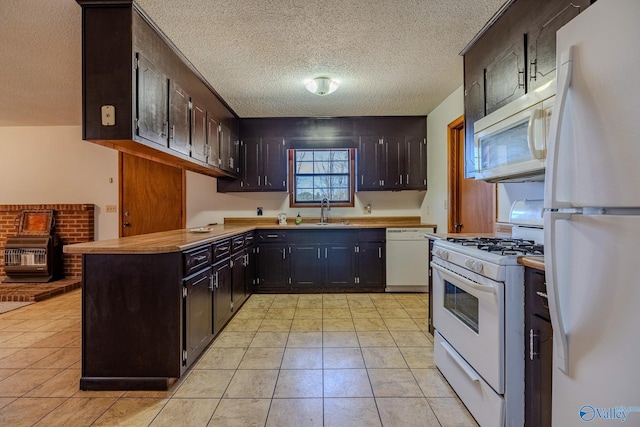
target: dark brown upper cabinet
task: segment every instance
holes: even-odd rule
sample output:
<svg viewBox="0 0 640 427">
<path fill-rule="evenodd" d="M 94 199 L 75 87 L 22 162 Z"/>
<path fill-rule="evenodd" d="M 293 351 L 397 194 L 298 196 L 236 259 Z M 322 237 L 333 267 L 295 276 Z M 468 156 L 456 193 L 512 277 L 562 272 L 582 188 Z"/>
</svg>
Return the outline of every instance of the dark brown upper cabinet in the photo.
<svg viewBox="0 0 640 427">
<path fill-rule="evenodd" d="M 168 131 L 168 115 L 169 111 L 168 102 L 168 87 L 169 81 L 166 75 L 163 73 L 142 54 L 138 53 L 136 56 L 137 65 L 136 70 L 136 105 L 137 109 L 136 114 L 136 133 L 139 137 L 149 141 L 163 146 L 167 143 Z"/>
<path fill-rule="evenodd" d="M 485 70 L 485 87 L 486 93 L 485 102 L 486 104 L 485 111 L 487 115 L 513 101 L 526 93 L 526 82 L 525 69 L 526 65 L 525 56 L 525 39 L 523 35 L 518 38 L 494 59 L 487 64 Z"/>
<path fill-rule="evenodd" d="M 528 92 L 534 90 L 555 78 L 555 33 L 562 26 L 591 4 L 591 0 L 513 0 L 508 2 L 463 51 L 464 61 L 465 169 L 465 178 L 475 177 L 474 134 L 474 122 L 489 114 Z"/>
<path fill-rule="evenodd" d="M 202 162 L 207 162 L 208 150 L 207 114 L 205 107 L 200 105 L 196 101 L 192 101 L 191 118 L 191 155 L 193 158 Z M 217 142 L 217 137 L 216 139 L 211 142 Z"/>
<path fill-rule="evenodd" d="M 252 192 L 275 191 L 287 191 L 287 153 L 288 145 L 284 137 L 246 137 L 233 146 L 237 148 L 236 155 L 239 160 L 237 167 L 238 178 L 234 180 L 218 180 L 218 192 Z"/>
<path fill-rule="evenodd" d="M 183 88 L 173 80 L 170 83 L 170 89 L 169 127 L 169 148 L 180 153 L 187 155 L 191 155 L 191 98 Z"/>
<path fill-rule="evenodd" d="M 426 172 L 426 139 L 418 137 L 392 136 L 361 136 L 358 144 L 356 184 L 357 191 L 400 190 L 426 190 L 427 177 Z"/>
<path fill-rule="evenodd" d="M 528 70 L 528 91 L 534 90 L 548 82 L 555 77 L 556 65 L 556 50 L 555 37 L 557 30 L 563 26 L 591 4 L 591 0 L 583 0 L 561 1 L 554 2 L 554 6 L 556 2 L 561 9 L 557 7 L 549 8 L 548 12 L 536 19 L 526 30 L 527 38 Z"/>
<path fill-rule="evenodd" d="M 236 169 L 230 166 L 233 148 L 226 150 L 230 158 L 220 159 L 220 144 L 223 139 L 232 143 L 238 133 L 238 117 L 173 44 L 133 1 L 106 2 L 102 0 L 76 0 L 82 6 L 83 110 L 83 139 L 125 152 L 146 157 L 196 172 L 217 177 L 235 177 Z M 219 137 L 223 125 L 223 138 Z M 222 143 L 223 152 L 228 147 Z"/>
</svg>

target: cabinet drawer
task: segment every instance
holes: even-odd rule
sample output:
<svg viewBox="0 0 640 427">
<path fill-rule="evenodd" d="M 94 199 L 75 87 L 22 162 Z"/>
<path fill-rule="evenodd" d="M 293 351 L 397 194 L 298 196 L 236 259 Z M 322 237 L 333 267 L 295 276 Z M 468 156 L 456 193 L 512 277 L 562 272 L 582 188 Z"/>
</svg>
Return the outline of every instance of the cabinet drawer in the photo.
<svg viewBox="0 0 640 427">
<path fill-rule="evenodd" d="M 235 253 L 242 250 L 244 247 L 245 243 L 245 239 L 243 235 L 241 235 L 232 238 L 231 243 L 232 249 L 232 253 Z"/>
<path fill-rule="evenodd" d="M 254 234 L 253 232 L 249 232 L 244 235 L 244 246 L 246 247 L 250 247 L 254 245 Z"/>
<path fill-rule="evenodd" d="M 205 286 L 209 287 L 211 279 L 211 268 L 210 266 L 205 269 L 190 277 L 185 278 L 183 282 L 185 286 L 189 287 L 194 286 Z"/>
<path fill-rule="evenodd" d="M 361 242 L 385 242 L 386 236 L 386 229 L 362 229 L 364 230 L 359 230 L 358 235 L 358 240 Z"/>
<path fill-rule="evenodd" d="M 286 233 L 282 231 L 272 230 L 261 230 L 256 233 L 258 242 L 282 242 L 286 241 L 287 237 Z"/>
<path fill-rule="evenodd" d="M 214 243 L 213 248 L 213 257 L 214 263 L 219 261 L 230 256 L 231 252 L 231 240 L 227 239 L 219 242 Z"/>
<path fill-rule="evenodd" d="M 212 253 L 211 246 L 207 245 L 188 252 L 183 252 L 184 270 L 184 277 L 188 276 L 197 271 L 210 265 L 212 261 Z"/>
</svg>

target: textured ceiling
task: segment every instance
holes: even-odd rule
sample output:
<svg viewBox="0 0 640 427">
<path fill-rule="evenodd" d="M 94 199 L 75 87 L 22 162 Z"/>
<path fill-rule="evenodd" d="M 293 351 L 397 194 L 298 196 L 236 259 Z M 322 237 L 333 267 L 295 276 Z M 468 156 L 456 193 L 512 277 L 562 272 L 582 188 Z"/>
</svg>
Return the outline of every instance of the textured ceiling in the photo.
<svg viewBox="0 0 640 427">
<path fill-rule="evenodd" d="M 139 4 L 227 102 L 240 117 L 387 115 L 423 115 L 429 113 L 462 83 L 462 59 L 458 54 L 499 8 L 505 0 L 328 0 L 314 3 L 307 0 L 137 0 Z M 81 124 L 81 7 L 73 0 L 0 0 L 0 126 Z M 321 98 L 304 90 L 303 80 L 318 76 L 327 76 L 341 80 L 341 87 L 333 94 Z"/>
</svg>

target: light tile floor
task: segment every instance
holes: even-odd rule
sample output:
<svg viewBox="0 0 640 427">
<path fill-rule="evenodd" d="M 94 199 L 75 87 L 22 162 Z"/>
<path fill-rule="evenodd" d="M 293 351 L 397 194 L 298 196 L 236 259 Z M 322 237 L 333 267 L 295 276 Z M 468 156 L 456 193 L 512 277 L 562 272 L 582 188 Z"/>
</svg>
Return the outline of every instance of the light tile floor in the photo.
<svg viewBox="0 0 640 427">
<path fill-rule="evenodd" d="M 165 392 L 87 392 L 78 390 L 81 366 L 81 290 L 63 295 L 0 315 L 0 426 L 276 426 L 280 427 L 295 426 L 473 426 L 477 425 L 434 365 L 432 336 L 427 333 L 427 294 L 341 294 L 253 295 L 186 375 Z"/>
</svg>

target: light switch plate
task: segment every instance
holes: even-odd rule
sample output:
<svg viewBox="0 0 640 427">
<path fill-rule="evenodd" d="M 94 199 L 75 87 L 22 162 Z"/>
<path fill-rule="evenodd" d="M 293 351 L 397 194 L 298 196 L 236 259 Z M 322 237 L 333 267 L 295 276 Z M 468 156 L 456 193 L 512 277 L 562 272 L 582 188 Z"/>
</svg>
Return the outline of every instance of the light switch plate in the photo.
<svg viewBox="0 0 640 427">
<path fill-rule="evenodd" d="M 114 126 L 115 124 L 115 107 L 112 105 L 104 105 L 101 107 L 102 125 L 105 126 Z"/>
<path fill-rule="evenodd" d="M 109 213 L 116 213 L 117 211 L 117 205 L 106 205 L 106 212 Z"/>
</svg>

